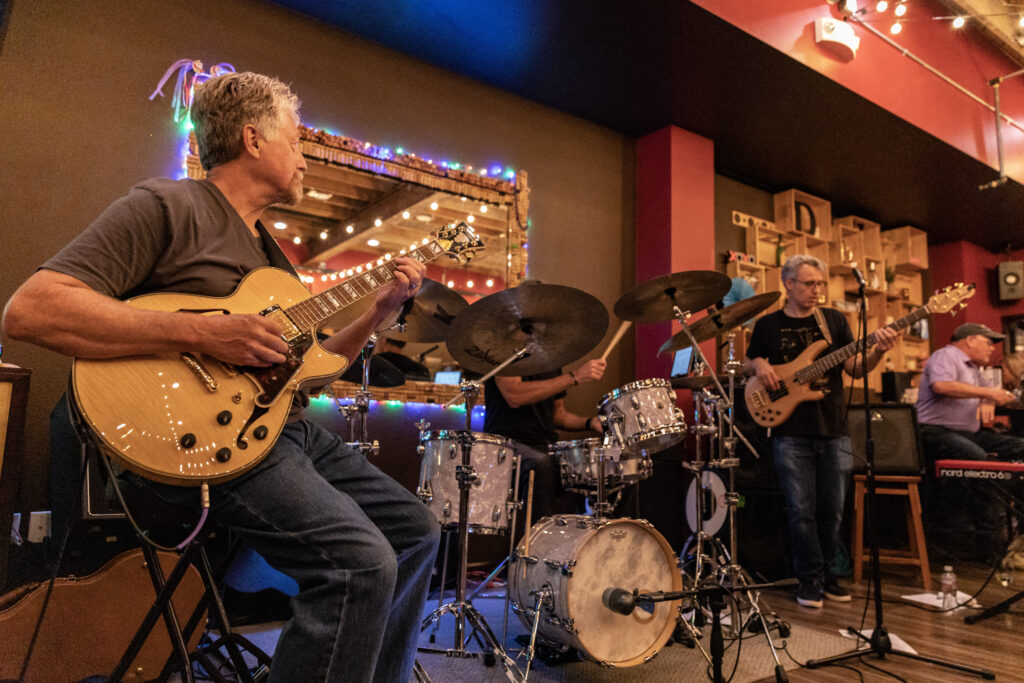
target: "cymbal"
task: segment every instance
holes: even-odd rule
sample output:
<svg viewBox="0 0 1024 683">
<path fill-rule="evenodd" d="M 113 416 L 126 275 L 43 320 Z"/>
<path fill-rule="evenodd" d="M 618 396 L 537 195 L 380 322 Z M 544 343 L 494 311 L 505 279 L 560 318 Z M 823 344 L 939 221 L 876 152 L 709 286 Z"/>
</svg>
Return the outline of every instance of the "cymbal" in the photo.
<svg viewBox="0 0 1024 683">
<path fill-rule="evenodd" d="M 698 376 L 674 377 L 669 380 L 673 389 L 687 389 L 696 390 L 714 386 L 714 381 L 711 375 L 696 375 Z M 729 375 L 718 375 L 718 381 L 726 388 L 728 387 Z M 743 375 L 738 375 L 736 379 L 737 384 L 742 383 L 744 379 Z"/>
<path fill-rule="evenodd" d="M 608 329 L 609 316 L 605 306 L 592 295 L 572 287 L 549 284 L 527 284 L 494 293 L 475 302 L 458 315 L 450 327 L 446 339 L 448 351 L 467 370 L 487 374 L 532 340 L 534 349 L 499 372 L 500 376 L 524 376 L 555 370 L 583 356 L 597 345 Z"/>
<path fill-rule="evenodd" d="M 377 356 L 370 356 L 369 386 L 388 388 L 400 386 L 405 383 L 405 375 L 390 362 Z M 361 354 L 351 364 L 341 376 L 340 379 L 357 384 L 362 384 L 363 364 Z"/>
<path fill-rule="evenodd" d="M 615 313 L 620 319 L 643 323 L 668 321 L 676 317 L 672 306 L 677 306 L 684 311 L 696 311 L 704 309 L 716 303 L 726 295 L 732 284 L 730 277 L 715 271 L 684 271 L 649 280 L 635 287 L 620 297 L 613 308 Z"/>
<path fill-rule="evenodd" d="M 444 341 L 450 325 L 457 315 L 468 308 L 469 304 L 461 295 L 439 282 L 424 278 L 419 292 L 405 304 L 405 331 L 394 329 L 384 332 L 389 337 L 410 342 L 431 343 Z"/>
<path fill-rule="evenodd" d="M 774 304 L 781 297 L 781 292 L 776 291 L 762 294 L 742 300 L 706 316 L 690 326 L 691 333 L 698 343 L 712 339 L 718 334 L 743 324 L 762 311 Z M 691 341 L 684 331 L 680 331 L 664 343 L 659 349 L 659 353 L 664 353 L 681 349 L 691 346 Z"/>
</svg>

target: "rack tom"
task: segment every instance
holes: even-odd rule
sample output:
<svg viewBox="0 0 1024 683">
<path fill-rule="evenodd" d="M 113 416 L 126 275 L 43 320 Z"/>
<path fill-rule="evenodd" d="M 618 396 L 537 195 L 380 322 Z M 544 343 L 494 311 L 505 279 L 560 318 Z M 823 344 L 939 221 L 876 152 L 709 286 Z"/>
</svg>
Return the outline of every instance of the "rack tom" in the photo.
<svg viewBox="0 0 1024 683">
<path fill-rule="evenodd" d="M 614 441 L 597 438 L 556 442 L 549 447 L 549 453 L 558 461 L 563 487 L 568 490 L 583 493 L 590 493 L 597 489 L 600 469 L 600 461 L 604 462 L 605 485 L 613 487 L 635 483 L 651 476 L 653 469 L 651 460 L 648 456 L 634 457 L 622 453 L 621 445 Z"/>
<path fill-rule="evenodd" d="M 676 444 L 686 436 L 686 426 L 682 411 L 677 407 L 675 394 L 669 381 L 661 379 L 646 379 L 630 383 L 614 390 L 603 397 L 598 406 L 599 412 L 606 417 L 610 432 L 622 440 L 623 451 L 631 455 L 654 453 Z"/>
</svg>

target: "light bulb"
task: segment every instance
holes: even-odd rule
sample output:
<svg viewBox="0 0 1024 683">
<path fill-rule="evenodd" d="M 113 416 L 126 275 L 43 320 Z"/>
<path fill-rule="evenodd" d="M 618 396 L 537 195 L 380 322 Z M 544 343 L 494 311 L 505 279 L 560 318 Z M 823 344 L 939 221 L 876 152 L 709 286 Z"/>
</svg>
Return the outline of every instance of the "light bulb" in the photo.
<svg viewBox="0 0 1024 683">
<path fill-rule="evenodd" d="M 406 220 L 410 219 L 410 212 L 406 210 L 402 212 L 402 218 Z"/>
<path fill-rule="evenodd" d="M 905 4 L 901 3 L 894 8 L 894 12 L 895 16 L 900 17 L 904 16 L 907 12 L 907 8 Z"/>
<path fill-rule="evenodd" d="M 448 288 L 454 288 L 455 283 L 454 282 L 453 280 L 449 280 L 447 283 Z"/>
<path fill-rule="evenodd" d="M 901 23 L 897 22 L 890 27 L 890 31 L 893 35 L 897 35 L 901 32 L 902 28 Z"/>
<path fill-rule="evenodd" d="M 325 230 L 320 233 L 320 239 L 323 240 L 327 240 L 328 236 L 328 232 Z"/>
<path fill-rule="evenodd" d="M 467 280 L 466 283 L 466 287 L 468 288 L 472 288 L 474 285 L 474 281 L 472 280 Z"/>
<path fill-rule="evenodd" d="M 381 218 L 376 218 L 374 222 L 374 224 L 376 227 L 380 227 L 381 226 L 383 222 Z"/>
<path fill-rule="evenodd" d="M 480 211 L 481 213 L 485 213 L 489 210 L 488 209 L 487 205 L 481 205 L 480 207 Z"/>
<path fill-rule="evenodd" d="M 376 247 L 380 244 L 379 240 L 375 239 L 368 239 L 367 242 L 368 246 L 372 247 Z"/>
<path fill-rule="evenodd" d="M 354 232 L 354 226 L 352 225 L 348 225 L 345 229 L 346 233 L 351 234 Z"/>
<path fill-rule="evenodd" d="M 488 288 L 492 288 L 494 285 L 494 281 L 493 279 L 490 279 L 486 280 L 486 285 Z"/>
<path fill-rule="evenodd" d="M 430 208 L 432 211 L 436 211 L 438 208 L 438 204 L 437 202 L 433 202 L 430 204 Z"/>
<path fill-rule="evenodd" d="M 273 226 L 275 229 L 282 230 L 287 228 L 287 223 L 281 221 L 273 222 Z"/>
<path fill-rule="evenodd" d="M 962 28 L 965 24 L 965 18 L 961 16 L 957 16 L 952 23 L 953 29 L 958 29 Z"/>
<path fill-rule="evenodd" d="M 301 237 L 297 236 L 296 235 L 293 239 L 293 243 L 297 245 L 300 244 L 301 244 Z"/>
<path fill-rule="evenodd" d="M 876 11 L 883 12 L 887 10 L 888 6 L 888 2 L 885 0 L 880 0 L 876 5 Z"/>
</svg>

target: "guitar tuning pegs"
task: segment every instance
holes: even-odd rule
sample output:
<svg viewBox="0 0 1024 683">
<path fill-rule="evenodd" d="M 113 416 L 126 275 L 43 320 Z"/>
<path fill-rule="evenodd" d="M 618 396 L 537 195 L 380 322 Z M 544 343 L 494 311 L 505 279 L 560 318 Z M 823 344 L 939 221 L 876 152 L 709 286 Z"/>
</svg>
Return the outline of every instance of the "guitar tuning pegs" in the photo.
<svg viewBox="0 0 1024 683">
<path fill-rule="evenodd" d="M 959 305 L 960 310 L 962 310 L 966 308 L 967 306 L 967 304 L 962 302 Z"/>
</svg>

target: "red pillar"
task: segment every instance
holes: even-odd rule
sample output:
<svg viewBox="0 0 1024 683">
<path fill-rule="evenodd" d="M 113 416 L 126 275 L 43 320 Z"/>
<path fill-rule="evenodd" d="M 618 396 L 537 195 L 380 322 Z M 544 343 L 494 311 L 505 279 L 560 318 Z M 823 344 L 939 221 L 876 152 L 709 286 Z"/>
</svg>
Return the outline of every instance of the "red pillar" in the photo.
<svg viewBox="0 0 1024 683">
<path fill-rule="evenodd" d="M 637 196 L 636 283 L 681 271 L 715 269 L 714 219 L 714 152 L 713 141 L 682 129 L 669 126 L 642 138 L 637 143 Z M 636 378 L 667 378 L 671 368 L 671 355 L 659 356 L 657 352 L 662 343 L 680 328 L 677 323 L 638 324 L 636 332 Z M 714 343 L 708 342 L 700 346 L 710 360 L 714 363 Z"/>
</svg>

